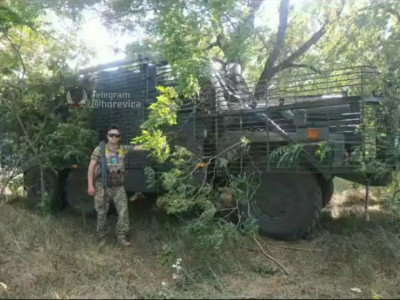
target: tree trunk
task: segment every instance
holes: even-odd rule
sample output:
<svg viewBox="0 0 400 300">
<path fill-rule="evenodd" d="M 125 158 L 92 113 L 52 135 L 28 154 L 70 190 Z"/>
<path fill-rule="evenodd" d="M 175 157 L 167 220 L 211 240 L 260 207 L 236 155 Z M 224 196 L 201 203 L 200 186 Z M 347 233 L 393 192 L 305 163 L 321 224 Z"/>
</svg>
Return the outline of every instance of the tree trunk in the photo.
<svg viewBox="0 0 400 300">
<path fill-rule="evenodd" d="M 41 165 L 39 164 L 40 175 L 40 179 L 41 195 L 41 203 L 43 207 L 44 204 L 45 191 L 44 176 L 43 169 Z"/>
</svg>

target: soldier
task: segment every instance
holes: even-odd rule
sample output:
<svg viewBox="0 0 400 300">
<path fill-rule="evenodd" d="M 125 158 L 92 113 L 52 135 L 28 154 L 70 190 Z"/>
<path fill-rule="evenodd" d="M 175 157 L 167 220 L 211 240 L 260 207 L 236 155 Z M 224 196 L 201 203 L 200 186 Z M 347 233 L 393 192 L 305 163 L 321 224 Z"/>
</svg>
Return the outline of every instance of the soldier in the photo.
<svg viewBox="0 0 400 300">
<path fill-rule="evenodd" d="M 124 246 L 129 246 L 130 242 L 126 239 L 129 229 L 129 224 L 128 205 L 126 192 L 124 188 L 124 175 L 125 171 L 124 160 L 127 152 L 135 150 L 140 150 L 141 146 L 125 145 L 120 145 L 121 136 L 119 128 L 115 126 L 110 126 L 107 131 L 107 138 L 108 142 L 105 146 L 105 156 L 107 164 L 107 184 L 105 190 L 101 178 L 101 171 L 99 165 L 102 154 L 100 150 L 100 146 L 96 147 L 91 155 L 91 159 L 88 170 L 88 194 L 94 197 L 94 202 L 97 213 L 97 233 L 103 245 L 108 232 L 107 216 L 109 209 L 110 201 L 114 202 L 118 215 L 118 220 L 116 226 L 116 233 L 118 242 Z"/>
</svg>

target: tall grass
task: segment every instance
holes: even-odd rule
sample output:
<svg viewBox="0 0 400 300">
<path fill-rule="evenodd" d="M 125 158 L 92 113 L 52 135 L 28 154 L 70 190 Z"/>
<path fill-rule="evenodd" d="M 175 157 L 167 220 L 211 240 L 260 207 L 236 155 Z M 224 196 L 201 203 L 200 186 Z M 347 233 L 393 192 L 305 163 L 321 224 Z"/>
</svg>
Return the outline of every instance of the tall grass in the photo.
<svg viewBox="0 0 400 300">
<path fill-rule="evenodd" d="M 365 224 L 361 215 L 344 215 L 333 219 L 328 210 L 323 213 L 322 220 L 312 239 L 290 243 L 286 242 L 271 241 L 265 238 L 259 238 L 263 248 L 285 266 L 291 275 L 286 276 L 273 262 L 267 259 L 251 239 L 239 235 L 226 240 L 233 243 L 221 244 L 209 241 L 220 247 L 210 252 L 200 238 L 207 236 L 207 228 L 197 234 L 188 239 L 187 232 L 182 230 L 176 222 L 163 219 L 153 214 L 132 213 L 131 248 L 120 248 L 111 236 L 104 248 L 99 248 L 95 233 L 95 219 L 70 214 L 66 211 L 54 216 L 47 216 L 10 204 L 0 209 L 0 280 L 7 288 L 0 287 L 0 297 L 5 298 L 205 298 L 241 298 L 245 297 L 278 298 L 349 298 L 393 297 L 400 296 L 400 288 L 397 283 L 400 279 L 400 220 L 389 211 L 379 210 L 371 212 L 370 224 Z M 361 293 L 352 292 L 353 287 L 359 288 Z M 297 250 L 297 248 L 313 249 L 322 251 Z M 215 233 L 213 239 L 218 240 L 220 233 Z M 115 215 L 110 218 L 115 222 Z"/>
</svg>

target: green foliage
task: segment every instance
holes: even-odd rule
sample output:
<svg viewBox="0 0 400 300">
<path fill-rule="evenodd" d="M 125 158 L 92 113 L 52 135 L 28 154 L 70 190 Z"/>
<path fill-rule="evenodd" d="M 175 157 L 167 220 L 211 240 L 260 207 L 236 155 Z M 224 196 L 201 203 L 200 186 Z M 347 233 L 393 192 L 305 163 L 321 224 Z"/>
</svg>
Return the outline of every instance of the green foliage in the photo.
<svg viewBox="0 0 400 300">
<path fill-rule="evenodd" d="M 17 170 L 8 174 L 12 177 L 28 168 L 48 169 L 52 170 L 71 166 L 71 163 L 85 163 L 95 137 L 91 131 L 87 129 L 90 121 L 88 112 L 84 110 L 80 111 L 68 111 L 65 105 L 65 93 L 64 86 L 78 82 L 67 62 L 74 57 L 78 63 L 86 47 L 76 47 L 76 43 L 71 43 L 72 31 L 70 36 L 58 35 L 56 40 L 53 31 L 40 21 L 40 17 L 44 14 L 43 5 L 29 1 L 23 1 L 5 0 L 0 5 L 0 63 L 2 67 L 0 71 L 0 118 L 5 134 L 1 141 L 2 145 L 2 155 L 7 158 L 2 161 L 8 168 Z M 40 204 L 44 213 L 49 213 L 52 205 L 50 197 L 42 192 L 42 200 Z M 41 178 L 36 178 L 39 183 Z"/>
<path fill-rule="evenodd" d="M 146 168 L 147 184 L 153 186 L 160 183 L 166 193 L 157 200 L 157 205 L 168 213 L 184 220 L 183 235 L 189 247 L 207 269 L 210 259 L 219 260 L 221 253 L 235 245 L 238 238 L 237 227 L 220 217 L 219 196 L 206 176 L 211 160 L 198 166 L 202 161 L 184 148 L 177 147 L 173 153 L 164 129 L 176 125 L 176 114 L 181 103 L 178 94 L 191 101 L 209 81 L 210 68 L 224 68 L 229 63 L 239 63 L 243 68 L 246 81 L 252 87 L 264 71 L 278 70 L 277 76 L 302 73 L 293 65 L 284 69 L 278 64 L 293 55 L 328 19 L 325 36 L 314 46 L 291 62 L 305 65 L 312 70 L 359 64 L 375 64 L 383 71 L 390 68 L 398 71 L 400 64 L 398 45 L 400 34 L 398 17 L 399 3 L 395 1 L 348 1 L 339 22 L 334 21 L 341 1 L 330 1 L 329 5 L 316 1 L 310 5 L 294 5 L 290 10 L 290 20 L 284 40 L 284 47 L 278 51 L 278 57 L 269 70 L 264 70 L 265 63 L 276 43 L 277 25 L 266 21 L 261 25 L 255 23 L 255 19 L 264 16 L 265 10 L 276 11 L 271 2 L 263 1 L 264 12 L 256 5 L 262 1 L 224 1 L 218 0 L 200 1 L 116 0 L 102 2 L 101 9 L 108 22 L 116 21 L 128 29 L 141 27 L 145 29 L 144 42 L 131 45 L 128 49 L 130 54 L 145 54 L 148 50 L 169 62 L 178 81 L 178 89 L 158 87 L 160 94 L 151 106 L 147 121 L 142 125 L 142 135 L 134 139 L 132 143 L 141 143 L 158 161 L 172 163 L 172 169 L 158 177 L 152 169 Z M 65 62 L 72 57 L 71 50 L 82 49 L 66 39 L 56 42 L 39 32 L 40 24 L 38 17 L 46 6 L 75 19 L 84 8 L 101 1 L 53 1 L 47 4 L 36 1 L 8 1 L 0 3 L 0 59 L 2 80 L 0 84 L 1 113 L 7 131 L 2 149 L 11 154 L 7 159 L 9 164 L 16 163 L 20 157 L 38 158 L 42 167 L 60 168 L 74 162 L 85 163 L 96 136 L 88 128 L 89 110 L 71 111 L 65 115 L 57 110 L 64 101 L 62 84 L 71 72 Z M 367 143 L 353 155 L 353 162 L 359 163 L 361 172 L 379 174 L 387 173 L 388 165 L 399 164 L 399 86 L 393 83 L 386 91 L 386 97 L 381 109 L 385 118 L 380 120 L 370 108 L 365 110 L 364 132 Z M 252 174 L 245 173 L 233 176 L 228 172 L 227 182 L 237 206 L 249 203 L 257 188 L 257 181 Z M 271 156 L 279 167 L 291 167 L 299 162 L 304 145 L 296 144 L 275 149 Z M 177 259 L 176 248 L 166 246 L 160 255 L 161 264 L 170 264 Z M 331 149 L 329 143 L 319 143 L 315 154 L 321 164 L 327 161 Z M 217 168 L 227 168 L 237 154 L 232 155 L 214 157 Z M 254 219 L 244 219 L 241 224 L 245 232 L 253 233 L 259 230 Z M 386 148 L 389 160 L 378 161 L 379 147 Z M 47 213 L 50 207 L 49 196 L 43 195 L 42 209 Z M 397 174 L 391 187 L 395 200 L 398 195 Z M 391 82 L 399 83 L 399 73 L 395 71 Z M 260 267 L 256 271 L 263 274 L 270 272 Z M 26 134 L 18 121 L 17 116 L 22 119 Z M 323 86 L 326 82 L 315 82 L 315 87 Z M 193 183 L 197 176 L 201 182 Z M 27 144 L 27 139 L 31 139 L 32 145 Z"/>
<path fill-rule="evenodd" d="M 395 204 L 400 205 L 400 172 L 396 171 L 392 173 L 392 180 L 390 184 L 389 184 L 387 188 L 387 192 L 388 196 L 386 200 L 388 200 L 392 203 Z"/>
<path fill-rule="evenodd" d="M 157 206 L 164 209 L 168 214 L 179 215 L 185 215 L 191 212 L 202 208 L 202 207 L 206 201 L 206 197 L 197 197 L 193 199 L 193 197 L 185 197 L 185 194 L 167 193 L 157 198 Z"/>
<path fill-rule="evenodd" d="M 72 166 L 71 164 L 76 163 L 87 166 L 89 158 L 88 154 L 96 143 L 98 137 L 89 127 L 88 111 L 82 111 L 76 110 L 71 112 L 70 111 L 65 123 L 63 122 L 56 125 L 54 132 L 45 135 L 42 139 L 42 143 L 40 147 L 46 155 L 45 159 L 52 168 L 59 169 Z"/>
<path fill-rule="evenodd" d="M 229 174 L 229 183 L 228 187 L 232 192 L 234 198 L 239 205 L 247 204 L 251 200 L 252 196 L 258 187 L 258 183 L 255 179 L 255 175 L 251 173 L 244 172 L 237 175 Z"/>
<path fill-rule="evenodd" d="M 144 168 L 144 172 L 146 180 L 146 185 L 148 189 L 154 188 L 157 183 L 156 177 L 156 173 L 153 168 L 147 166 Z"/>
<path fill-rule="evenodd" d="M 170 266 L 176 259 L 177 257 L 176 248 L 169 244 L 163 244 L 160 252 L 157 256 L 157 259 L 161 265 L 166 266 Z"/>
<path fill-rule="evenodd" d="M 271 160 L 277 161 L 277 166 L 280 167 L 293 167 L 295 166 L 299 163 L 301 155 L 304 149 L 304 145 L 299 143 L 300 144 L 292 144 L 280 147 L 277 148 L 272 151 L 270 155 Z"/>
<path fill-rule="evenodd" d="M 316 158 L 318 159 L 320 163 L 325 163 L 329 161 L 329 158 L 332 151 L 332 147 L 331 146 L 328 142 L 324 141 L 325 142 L 318 143 L 318 147 L 315 153 Z"/>
<path fill-rule="evenodd" d="M 127 48 L 133 56 L 140 54 L 159 56 L 169 62 L 176 76 L 178 83 L 178 90 L 187 98 L 198 94 L 204 83 L 209 82 L 210 68 L 223 68 L 230 63 L 237 63 L 241 65 L 247 81 L 253 84 L 259 79 L 265 66 L 266 61 L 275 45 L 278 25 L 277 19 L 269 20 L 266 11 L 275 12 L 278 8 L 280 2 L 245 1 L 247 0 L 229 1 L 214 0 L 210 1 L 178 1 L 168 0 L 164 1 L 148 0 L 144 1 L 132 0 L 117 0 L 110 2 L 106 2 L 100 8 L 106 22 L 128 30 L 140 28 L 144 34 L 140 42 L 135 42 Z M 329 33 L 339 24 L 337 12 L 342 5 L 342 1 L 336 0 L 329 5 L 319 4 L 311 4 L 305 5 L 299 4 L 291 6 L 289 16 L 291 20 L 286 31 L 285 42 L 274 62 L 278 66 L 278 60 L 288 59 L 297 49 L 301 49 L 312 34 L 328 19 L 331 26 L 326 26 Z M 297 63 L 305 63 L 312 66 L 320 62 L 319 55 L 321 51 L 314 49 L 311 51 L 305 51 L 292 60 Z M 279 71 L 289 67 L 295 69 L 293 65 L 275 69 Z M 89 5 L 94 5 L 99 1 L 91 1 Z"/>
<path fill-rule="evenodd" d="M 202 17 L 198 12 L 187 10 L 195 3 L 181 2 L 172 2 L 167 6 L 162 5 L 163 12 L 155 20 L 157 28 L 157 35 L 161 38 L 162 42 L 157 44 L 156 48 L 167 58 L 174 71 L 178 74 L 178 89 L 186 97 L 193 95 L 199 91 L 199 78 L 208 62 L 208 58 L 206 54 L 206 49 L 211 38 L 207 29 L 211 29 L 202 26 L 198 23 Z"/>
<path fill-rule="evenodd" d="M 203 184 L 200 188 L 193 185 L 192 178 L 194 174 L 193 170 L 195 161 L 193 154 L 183 147 L 176 147 L 176 151 L 168 158 L 173 167 L 167 172 L 162 173 L 160 177 L 159 182 L 166 191 L 166 193 L 160 196 L 157 200 L 157 206 L 164 209 L 169 214 L 177 215 L 191 213 L 203 208 L 204 208 L 208 200 L 206 199 L 212 194 L 212 190 L 210 184 Z"/>
<path fill-rule="evenodd" d="M 377 146 L 377 150 L 379 154 L 384 153 L 388 164 L 395 165 L 398 171 L 398 164 L 400 157 L 400 121 L 399 123 L 400 115 L 400 74 L 398 70 L 392 70 L 386 70 L 385 71 L 382 77 L 382 86 L 384 86 L 384 98 L 379 109 L 379 114 L 375 115 L 374 120 L 376 124 L 376 134 L 375 134 Z"/>
<path fill-rule="evenodd" d="M 176 125 L 177 111 L 179 107 L 179 101 L 177 97 L 177 94 L 172 87 L 160 87 L 156 87 L 161 94 L 157 97 L 157 101 L 151 104 L 149 108 L 150 111 L 147 119 L 141 126 L 142 130 L 142 134 L 132 140 L 132 143 L 141 143 L 145 149 L 150 150 L 151 156 L 160 162 L 166 161 L 170 154 L 170 147 L 162 129 L 167 126 Z"/>
<path fill-rule="evenodd" d="M 260 186 L 259 178 L 255 172 L 244 171 L 236 175 L 229 174 L 229 180 L 227 185 L 225 188 L 231 193 L 234 200 L 236 209 L 238 209 L 239 223 L 238 225 L 241 226 L 241 232 L 248 234 L 253 234 L 258 233 L 259 229 L 258 223 L 254 218 L 249 210 L 250 206 L 252 205 L 254 200 L 254 196 L 258 190 Z"/>
<path fill-rule="evenodd" d="M 388 175 L 394 169 L 398 169 L 399 155 L 399 135 L 400 99 L 398 96 L 400 78 L 398 72 L 394 70 L 388 71 L 386 68 L 379 78 L 378 85 L 383 96 L 382 102 L 377 106 L 369 105 L 365 104 L 363 108 L 363 116 L 362 123 L 357 130 L 363 137 L 363 141 L 362 145 L 354 147 L 352 154 L 349 161 L 358 169 L 356 170 L 362 173 L 377 178 Z M 372 91 L 367 91 L 367 94 Z"/>
<path fill-rule="evenodd" d="M 35 22 L 41 10 L 35 9 L 22 1 L 8 1 L 6 0 L 2 2 L 4 3 L 0 3 L 0 31 L 6 32 L 17 26 L 21 26 L 21 25 L 33 28 L 35 26 Z"/>
<path fill-rule="evenodd" d="M 197 213 L 205 208 L 209 203 L 209 199 L 213 197 L 213 191 L 211 185 L 207 183 L 202 184 L 200 187 L 193 184 L 193 176 L 195 175 L 193 170 L 195 161 L 194 155 L 184 148 L 178 146 L 177 149 L 171 156 L 170 161 L 174 167 L 171 170 L 162 174 L 160 180 L 163 187 L 167 192 L 157 199 L 157 203 L 158 207 L 165 209 L 168 214 L 176 214 L 174 215 Z"/>
<path fill-rule="evenodd" d="M 395 171 L 393 172 L 392 173 L 392 179 L 390 183 L 385 189 L 382 196 L 381 195 L 383 202 L 384 206 L 392 215 L 395 220 L 398 220 L 400 217 L 400 173 L 399 171 Z"/>
<path fill-rule="evenodd" d="M 14 177 L 8 185 L 8 187 L 12 195 L 17 196 L 22 196 L 21 190 L 23 190 L 23 178 L 22 174 L 17 175 L 19 176 Z"/>
<path fill-rule="evenodd" d="M 176 91 L 171 87 L 166 87 L 158 86 L 157 89 L 161 94 L 157 97 L 157 101 L 151 104 L 149 108 L 150 112 L 149 118 L 143 123 L 143 127 L 146 128 L 158 127 L 166 125 L 171 126 L 176 124 L 176 114 L 179 104 Z"/>
<path fill-rule="evenodd" d="M 276 11 L 279 3 L 252 1 L 157 1 L 117 0 L 104 5 L 103 12 L 108 22 L 121 25 L 127 30 L 140 27 L 145 32 L 143 42 L 136 43 L 129 48 L 133 55 L 149 51 L 158 54 L 164 59 L 169 62 L 178 81 L 177 92 L 192 102 L 192 96 L 198 95 L 202 87 L 209 84 L 209 76 L 211 68 L 222 69 L 229 63 L 239 63 L 244 71 L 245 79 L 249 86 L 253 86 L 263 72 L 276 72 L 275 77 L 281 79 L 286 75 L 304 74 L 303 69 L 314 71 L 326 69 L 359 65 L 377 65 L 382 70 L 389 66 L 398 69 L 400 60 L 397 52 L 399 33 L 399 23 L 396 13 L 400 5 L 394 1 L 331 1 L 329 6 L 324 2 L 292 4 L 289 10 L 289 21 L 281 49 L 275 48 L 277 40 L 277 24 L 264 19 L 261 24 L 265 11 Z M 147 149 L 160 161 L 165 162 L 171 154 L 168 138 L 164 135 L 163 125 L 173 125 L 176 120 L 175 114 L 169 105 L 171 97 L 158 101 L 157 107 L 153 107 L 150 116 L 151 121 L 143 128 L 142 136 L 134 141 L 145 143 Z M 373 120 L 372 111 L 365 109 L 364 133 L 366 144 L 358 152 L 362 158 L 355 153 L 351 162 L 360 165 L 361 172 L 369 172 L 373 170 L 383 173 L 385 167 L 383 161 L 378 161 L 378 146 L 387 147 L 392 153 L 392 164 L 396 161 L 397 147 L 392 147 L 393 143 L 384 145 L 386 136 L 380 136 L 377 122 Z M 192 199 L 196 193 L 188 184 L 184 184 L 177 178 L 194 177 L 190 169 L 177 168 L 162 177 L 164 189 L 179 191 L 177 197 L 170 194 L 160 201 L 163 206 L 170 201 L 175 203 L 178 212 L 192 209 Z M 282 147 L 273 151 L 271 157 L 279 167 L 291 167 L 298 164 L 304 147 L 301 143 Z M 332 149 L 328 143 L 320 143 L 313 154 L 321 164 L 328 163 Z M 318 29 L 322 36 L 314 47 L 308 47 L 307 41 L 311 42 Z M 265 69 L 265 62 L 274 55 L 274 48 L 278 53 L 269 70 Z M 229 163 L 229 158 L 217 157 L 218 167 L 226 167 Z M 313 83 L 315 87 L 331 86 L 328 79 Z M 399 108 L 398 104 L 385 103 L 384 108 L 390 113 L 394 107 Z M 394 140 L 400 140 L 397 133 L 388 136 Z M 379 84 L 375 83 L 371 85 L 379 92 Z M 351 96 L 358 87 L 352 87 L 349 92 Z M 291 82 L 283 82 L 283 87 L 289 86 Z M 390 127 L 400 127 L 385 124 L 386 129 Z M 381 140 L 380 146 L 376 144 L 375 140 Z M 304 90 L 300 84 L 297 90 Z M 297 50 L 307 49 L 302 52 Z"/>
<path fill-rule="evenodd" d="M 207 223 L 202 220 L 197 220 L 190 223 L 185 229 L 187 244 L 192 246 L 194 251 L 204 254 L 198 258 L 209 261 L 209 257 L 228 249 L 232 249 L 234 247 L 238 235 L 235 224 L 229 223 L 222 223 L 218 220 L 210 219 Z"/>
<path fill-rule="evenodd" d="M 183 147 L 176 147 L 175 152 L 171 154 L 168 161 L 173 165 L 171 170 L 163 174 L 156 180 L 154 170 L 148 170 L 148 182 L 161 184 L 166 192 L 157 198 L 157 206 L 171 215 L 177 216 L 181 222 L 180 230 L 177 234 L 184 243 L 186 255 L 190 255 L 193 265 L 206 273 L 210 272 L 208 265 L 221 264 L 220 257 L 223 252 L 233 248 L 238 241 L 239 237 L 238 225 L 226 221 L 220 210 L 221 206 L 218 192 L 212 187 L 212 183 L 205 180 L 205 173 L 200 168 L 207 168 L 210 162 L 205 163 L 203 167 L 199 167 L 198 160 L 193 154 Z M 234 200 L 238 204 L 248 201 L 254 193 L 256 184 L 253 180 L 249 180 L 250 176 L 245 174 L 237 176 L 230 175 L 228 188 L 232 191 Z M 247 218 L 242 220 L 244 232 L 255 233 L 258 229 L 255 219 Z M 160 257 L 164 264 L 176 257 L 176 252 L 181 250 L 167 248 Z M 227 168 L 227 164 L 221 164 L 220 168 Z M 200 180 L 194 181 L 197 176 L 200 176 Z"/>
</svg>

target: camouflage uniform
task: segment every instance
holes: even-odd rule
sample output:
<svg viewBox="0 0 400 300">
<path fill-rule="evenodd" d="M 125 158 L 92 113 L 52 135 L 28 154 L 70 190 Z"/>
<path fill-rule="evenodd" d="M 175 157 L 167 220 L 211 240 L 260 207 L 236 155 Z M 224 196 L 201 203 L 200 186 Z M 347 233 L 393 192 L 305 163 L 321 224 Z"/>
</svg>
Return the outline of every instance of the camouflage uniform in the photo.
<svg viewBox="0 0 400 300">
<path fill-rule="evenodd" d="M 124 163 L 126 152 L 133 150 L 133 146 L 124 145 L 120 145 L 118 149 L 114 151 L 110 151 L 106 146 L 106 154 L 108 176 L 106 192 L 106 198 L 104 198 L 104 190 L 101 178 L 101 170 L 100 163 L 101 155 L 99 146 L 96 147 L 91 156 L 91 159 L 97 161 L 97 165 L 95 171 L 95 180 L 94 184 L 96 189 L 96 193 L 94 198 L 95 208 L 97 212 L 97 232 L 100 238 L 108 234 L 108 227 L 107 216 L 109 209 L 110 202 L 113 201 L 115 205 L 118 215 L 116 230 L 117 237 L 121 239 L 127 236 L 129 229 L 129 220 L 127 196 L 124 187 L 124 178 L 125 168 Z"/>
</svg>

